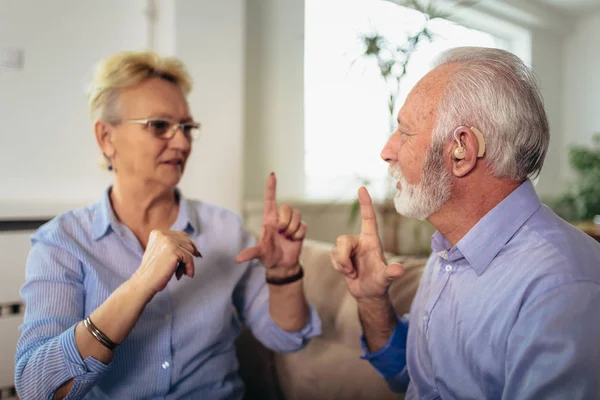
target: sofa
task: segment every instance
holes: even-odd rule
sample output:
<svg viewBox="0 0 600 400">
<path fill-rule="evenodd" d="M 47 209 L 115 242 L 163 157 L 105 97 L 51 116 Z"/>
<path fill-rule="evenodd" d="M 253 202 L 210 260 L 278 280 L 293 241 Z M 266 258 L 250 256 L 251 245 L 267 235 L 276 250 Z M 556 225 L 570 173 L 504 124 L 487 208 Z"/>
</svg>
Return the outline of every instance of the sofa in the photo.
<svg viewBox="0 0 600 400">
<path fill-rule="evenodd" d="M 276 354 L 263 347 L 248 331 L 244 331 L 236 343 L 240 367 L 240 373 L 246 384 L 247 399 L 282 400 L 333 400 L 402 399 L 403 395 L 391 392 L 383 378 L 379 376 L 367 361 L 360 359 L 360 342 L 361 328 L 358 318 L 356 302 L 347 290 L 343 277 L 330 266 L 330 252 L 333 245 L 329 243 L 306 239 L 302 250 L 301 259 L 305 269 L 304 287 L 308 300 L 316 309 L 322 320 L 322 334 L 312 339 L 304 349 L 296 353 Z M 402 314 L 408 312 L 427 259 L 420 257 L 385 254 L 388 261 L 399 261 L 405 268 L 405 274 L 390 286 L 390 295 L 397 313 Z"/>
</svg>

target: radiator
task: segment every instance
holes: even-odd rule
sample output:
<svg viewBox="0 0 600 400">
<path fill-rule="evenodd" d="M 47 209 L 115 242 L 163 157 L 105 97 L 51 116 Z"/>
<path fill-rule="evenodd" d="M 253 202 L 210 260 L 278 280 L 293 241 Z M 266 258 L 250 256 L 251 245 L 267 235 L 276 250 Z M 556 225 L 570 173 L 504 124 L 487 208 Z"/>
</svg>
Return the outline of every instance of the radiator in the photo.
<svg viewBox="0 0 600 400">
<path fill-rule="evenodd" d="M 44 222 L 40 221 L 0 221 L 0 400 L 15 398 L 14 383 L 14 361 L 16 346 L 19 336 L 18 328 L 23 320 L 24 308 L 21 301 L 19 291 L 25 280 L 25 265 L 30 246 L 29 239 L 34 230 Z"/>
</svg>

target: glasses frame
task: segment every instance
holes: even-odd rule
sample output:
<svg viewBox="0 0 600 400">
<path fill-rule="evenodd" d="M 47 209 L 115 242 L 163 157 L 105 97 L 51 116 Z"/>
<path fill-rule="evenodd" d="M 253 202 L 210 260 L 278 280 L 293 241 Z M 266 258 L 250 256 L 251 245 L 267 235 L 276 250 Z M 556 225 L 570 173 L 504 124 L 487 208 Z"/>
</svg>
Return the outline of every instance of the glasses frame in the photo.
<svg viewBox="0 0 600 400">
<path fill-rule="evenodd" d="M 181 129 L 182 132 L 186 137 L 184 128 L 187 126 L 192 128 L 190 136 L 191 141 L 195 141 L 199 138 L 201 125 L 200 123 L 192 121 L 184 122 L 176 122 L 168 118 L 161 118 L 158 117 L 154 118 L 130 119 L 122 120 L 118 122 L 122 123 L 143 125 L 148 131 L 150 127 L 150 123 L 155 122 L 166 122 L 169 124 L 168 133 L 162 136 L 154 135 L 160 139 L 169 140 L 173 138 L 178 130 Z"/>
</svg>

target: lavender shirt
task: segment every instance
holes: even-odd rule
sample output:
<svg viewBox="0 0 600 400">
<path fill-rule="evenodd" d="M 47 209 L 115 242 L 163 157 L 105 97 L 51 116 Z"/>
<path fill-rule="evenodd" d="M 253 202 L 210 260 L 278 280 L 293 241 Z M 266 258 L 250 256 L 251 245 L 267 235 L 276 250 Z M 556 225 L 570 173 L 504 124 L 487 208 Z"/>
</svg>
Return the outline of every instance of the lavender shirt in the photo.
<svg viewBox="0 0 600 400">
<path fill-rule="evenodd" d="M 526 181 L 485 216 L 453 248 L 439 232 L 434 235 L 432 242 L 433 253 L 429 259 L 409 314 L 401 318 L 392 336 L 384 348 L 375 353 L 367 353 L 363 337 L 363 354 L 396 392 L 408 389 L 406 399 L 583 399 L 599 398 L 600 389 L 600 244 L 561 219 L 540 202 L 530 181 Z"/>
</svg>

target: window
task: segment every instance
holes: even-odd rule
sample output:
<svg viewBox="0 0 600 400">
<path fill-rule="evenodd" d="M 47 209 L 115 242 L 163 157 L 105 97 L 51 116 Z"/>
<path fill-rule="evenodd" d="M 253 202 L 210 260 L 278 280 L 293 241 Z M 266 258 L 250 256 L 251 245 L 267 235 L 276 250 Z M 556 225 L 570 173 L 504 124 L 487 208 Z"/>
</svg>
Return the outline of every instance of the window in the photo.
<svg viewBox="0 0 600 400">
<path fill-rule="evenodd" d="M 305 0 L 306 13 L 305 22 L 305 197 L 312 200 L 353 199 L 360 184 L 365 180 L 370 180 L 370 193 L 375 199 L 384 197 L 387 187 L 387 165 L 379 157 L 380 151 L 391 133 L 387 108 L 388 91 L 373 60 L 362 57 L 363 45 L 359 38 L 360 34 L 379 33 L 396 44 L 404 44 L 407 33 L 415 33 L 421 29 L 424 19 L 419 12 L 382 0 Z M 434 34 L 433 42 L 421 42 L 411 58 L 406 75 L 401 83 L 401 91 L 396 104 L 396 111 L 402 104 L 407 94 L 417 81 L 430 70 L 431 61 L 443 50 L 458 46 L 478 46 L 508 49 L 508 42 L 489 33 L 464 27 L 446 20 L 432 20 L 428 26 Z"/>
</svg>

